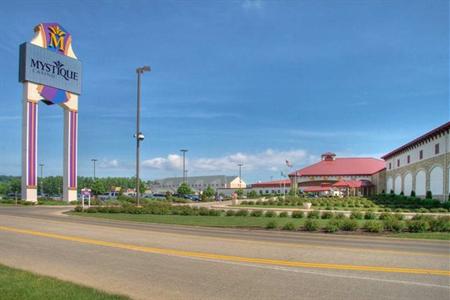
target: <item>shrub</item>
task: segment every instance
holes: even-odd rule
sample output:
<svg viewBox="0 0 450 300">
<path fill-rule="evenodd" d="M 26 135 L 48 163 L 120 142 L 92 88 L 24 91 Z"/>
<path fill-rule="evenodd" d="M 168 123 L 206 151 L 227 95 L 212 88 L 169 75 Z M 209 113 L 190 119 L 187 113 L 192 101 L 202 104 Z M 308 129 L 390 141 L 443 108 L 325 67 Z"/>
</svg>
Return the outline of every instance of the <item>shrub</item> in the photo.
<svg viewBox="0 0 450 300">
<path fill-rule="evenodd" d="M 334 217 L 334 213 L 330 212 L 324 212 L 323 214 L 322 212 L 321 218 L 324 219 L 332 219 Z"/>
<path fill-rule="evenodd" d="M 350 219 L 363 219 L 363 215 L 362 213 L 357 211 L 353 211 L 350 216 Z"/>
<path fill-rule="evenodd" d="M 259 210 L 255 210 L 251 212 L 250 215 L 250 216 L 255 217 L 261 217 L 263 215 L 263 211 Z"/>
<path fill-rule="evenodd" d="M 346 219 L 346 217 L 344 213 L 337 213 L 335 216 L 335 218 L 341 220 L 342 219 Z"/>
<path fill-rule="evenodd" d="M 235 216 L 236 214 L 237 213 L 233 210 L 227 210 L 226 212 L 226 216 Z"/>
<path fill-rule="evenodd" d="M 407 226 L 409 231 L 412 232 L 424 232 L 430 229 L 430 226 L 427 220 L 422 219 L 420 220 L 411 220 L 407 221 Z"/>
<path fill-rule="evenodd" d="M 384 227 L 382 223 L 374 220 L 368 220 L 370 221 L 366 221 L 364 225 L 364 229 L 368 231 L 369 232 L 378 233 L 383 231 Z"/>
<path fill-rule="evenodd" d="M 311 211 L 310 213 L 309 211 L 307 218 L 310 219 L 319 219 L 320 215 L 319 211 Z"/>
<path fill-rule="evenodd" d="M 223 211 L 219 210 L 210 209 L 209 212 L 209 216 L 221 216 Z"/>
<path fill-rule="evenodd" d="M 95 207 L 90 207 L 86 209 L 86 212 L 89 213 L 97 213 L 98 211 L 99 210 Z"/>
<path fill-rule="evenodd" d="M 330 220 L 325 226 L 324 228 L 325 232 L 332 233 L 333 233 L 339 230 L 340 226 L 340 221 L 338 220 Z"/>
<path fill-rule="evenodd" d="M 432 192 L 431 191 L 427 191 L 426 194 L 426 199 L 432 199 Z"/>
<path fill-rule="evenodd" d="M 287 230 L 292 231 L 296 230 L 296 227 L 294 223 L 290 222 L 286 223 L 282 228 L 282 230 Z"/>
<path fill-rule="evenodd" d="M 373 220 L 377 218 L 377 215 L 375 213 L 371 212 L 366 212 L 364 216 L 364 219 L 369 220 Z"/>
<path fill-rule="evenodd" d="M 74 209 L 75 212 L 82 212 L 82 210 L 83 210 L 81 206 L 76 206 Z"/>
<path fill-rule="evenodd" d="M 344 219 L 340 224 L 340 229 L 344 231 L 354 231 L 358 229 L 358 224 L 356 220 L 352 219 Z"/>
<path fill-rule="evenodd" d="M 383 219 L 383 226 L 386 231 L 399 232 L 400 232 L 405 228 L 405 224 L 404 222 L 394 218 L 385 218 L 387 219 Z"/>
<path fill-rule="evenodd" d="M 304 213 L 301 211 L 293 211 L 291 216 L 293 217 L 291 218 L 304 218 Z"/>
<path fill-rule="evenodd" d="M 429 223 L 431 231 L 440 232 L 450 232 L 450 217 L 448 216 L 442 216 L 435 219 L 430 220 Z"/>
<path fill-rule="evenodd" d="M 199 210 L 199 215 L 202 216 L 208 216 L 209 214 L 209 209 L 204 207 L 201 207 Z"/>
<path fill-rule="evenodd" d="M 319 222 L 317 220 L 313 219 L 309 219 L 305 221 L 304 225 L 304 229 L 308 231 L 314 231 L 318 230 L 319 226 Z"/>
<path fill-rule="evenodd" d="M 414 190 L 411 190 L 410 197 L 416 197 L 416 194 Z"/>
<path fill-rule="evenodd" d="M 245 209 L 242 209 L 238 210 L 235 214 L 235 216 L 248 216 L 249 212 L 249 211 Z"/>
<path fill-rule="evenodd" d="M 279 215 L 279 217 L 288 217 L 288 213 L 286 212 L 281 212 Z"/>
<path fill-rule="evenodd" d="M 277 227 L 277 225 L 276 221 L 270 221 L 266 224 L 265 228 L 268 229 L 276 229 Z"/>
<path fill-rule="evenodd" d="M 276 212 L 272 211 L 266 211 L 264 215 L 266 217 L 275 217 L 277 216 Z"/>
</svg>

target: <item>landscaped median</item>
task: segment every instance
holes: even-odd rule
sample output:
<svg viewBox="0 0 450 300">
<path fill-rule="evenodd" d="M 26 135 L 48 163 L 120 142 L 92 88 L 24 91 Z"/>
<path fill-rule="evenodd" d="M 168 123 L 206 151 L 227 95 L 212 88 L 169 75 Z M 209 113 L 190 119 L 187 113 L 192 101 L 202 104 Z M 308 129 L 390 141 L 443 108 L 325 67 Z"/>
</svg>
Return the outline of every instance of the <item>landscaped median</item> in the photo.
<svg viewBox="0 0 450 300">
<path fill-rule="evenodd" d="M 445 239 L 450 240 L 450 216 L 431 216 L 418 213 L 409 220 L 405 220 L 402 214 L 387 213 L 377 214 L 370 212 L 352 212 L 349 217 L 341 213 L 311 211 L 306 213 L 301 211 L 285 212 L 278 213 L 273 211 L 239 209 L 219 210 L 202 207 L 174 206 L 169 203 L 159 202 L 153 202 L 141 207 L 137 207 L 129 205 L 121 206 L 110 206 L 92 207 L 82 211 L 82 207 L 78 207 L 70 214 L 77 215 L 131 221 L 198 226 L 256 228 L 271 230 L 322 232 L 332 233 L 341 232 L 354 232 L 378 234 L 398 234 L 402 237 L 408 237 L 408 234 L 414 233 L 415 237 Z"/>
<path fill-rule="evenodd" d="M 1 265 L 0 266 L 0 298 L 4 300 L 19 300 L 62 299 L 81 299 L 106 300 L 113 299 L 122 300 L 129 299 L 128 297 L 116 295 L 112 295 L 95 289 L 63 281 L 49 277 L 15 269 Z"/>
</svg>

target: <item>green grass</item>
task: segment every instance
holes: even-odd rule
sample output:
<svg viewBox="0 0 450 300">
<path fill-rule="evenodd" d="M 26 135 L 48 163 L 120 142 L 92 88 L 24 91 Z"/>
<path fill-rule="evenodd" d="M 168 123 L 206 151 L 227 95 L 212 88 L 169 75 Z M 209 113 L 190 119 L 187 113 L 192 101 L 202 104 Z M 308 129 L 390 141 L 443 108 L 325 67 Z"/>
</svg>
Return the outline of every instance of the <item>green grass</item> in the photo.
<svg viewBox="0 0 450 300">
<path fill-rule="evenodd" d="M 289 222 L 293 222 L 297 225 L 303 225 L 304 219 L 285 218 L 273 217 L 275 218 L 257 217 L 246 217 L 232 216 L 228 217 L 224 216 L 191 216 L 169 215 L 134 214 L 129 214 L 119 213 L 115 214 L 107 213 L 82 213 L 70 212 L 69 214 L 74 215 L 109 219 L 153 223 L 173 224 L 182 225 L 198 226 L 217 227 L 231 227 L 254 228 L 264 228 L 269 221 L 276 220 L 278 225 L 283 225 Z"/>
<path fill-rule="evenodd" d="M 86 287 L 45 276 L 38 275 L 30 272 L 23 271 L 0 265 L 0 298 L 3 300 L 24 300 L 59 299 L 97 299 L 101 300 L 118 299 L 130 299 L 127 297 L 116 295 L 112 295 L 92 288 Z"/>
<path fill-rule="evenodd" d="M 242 228 L 255 228 L 264 229 L 270 221 L 275 221 L 279 229 L 287 223 L 291 222 L 297 227 L 301 227 L 307 219 L 305 218 L 300 219 L 287 217 L 276 217 L 270 218 L 264 217 L 220 216 L 191 216 L 169 215 L 135 214 L 114 213 L 89 213 L 69 212 L 70 215 L 127 221 L 182 225 L 194 226 L 217 227 Z M 384 233 L 383 236 L 404 238 L 427 239 L 450 240 L 450 233 L 440 232 L 413 233 L 405 232 L 396 234 L 392 233 Z M 325 219 L 316 219 L 322 229 L 329 220 Z M 356 220 L 360 229 L 367 220 Z"/>
<path fill-rule="evenodd" d="M 425 239 L 444 240 L 450 240 L 450 233 L 448 232 L 427 232 L 419 233 L 405 232 L 403 233 L 389 234 L 388 237 L 402 238 L 419 239 Z"/>
</svg>

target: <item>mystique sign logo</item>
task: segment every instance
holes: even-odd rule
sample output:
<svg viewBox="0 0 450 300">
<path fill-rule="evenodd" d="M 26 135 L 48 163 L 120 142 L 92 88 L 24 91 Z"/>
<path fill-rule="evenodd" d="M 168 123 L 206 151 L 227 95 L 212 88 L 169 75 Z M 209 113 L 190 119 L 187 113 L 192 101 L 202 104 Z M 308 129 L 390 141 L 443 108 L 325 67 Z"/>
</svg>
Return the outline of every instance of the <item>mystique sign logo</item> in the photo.
<svg viewBox="0 0 450 300">
<path fill-rule="evenodd" d="M 34 45 L 30 43 L 25 43 L 20 46 L 20 56 L 19 79 L 20 82 L 24 82 L 29 81 L 34 83 L 56 88 L 65 91 L 77 94 L 81 94 L 81 63 L 80 61 L 51 50 Z M 60 43 L 56 43 L 56 45 L 60 45 Z"/>
<path fill-rule="evenodd" d="M 41 61 L 40 60 L 31 58 L 31 64 L 30 66 L 34 72 L 54 78 L 57 76 L 60 76 L 66 80 L 78 80 L 78 73 L 74 71 L 64 68 L 64 64 L 59 61 L 54 61 L 52 64 Z"/>
</svg>

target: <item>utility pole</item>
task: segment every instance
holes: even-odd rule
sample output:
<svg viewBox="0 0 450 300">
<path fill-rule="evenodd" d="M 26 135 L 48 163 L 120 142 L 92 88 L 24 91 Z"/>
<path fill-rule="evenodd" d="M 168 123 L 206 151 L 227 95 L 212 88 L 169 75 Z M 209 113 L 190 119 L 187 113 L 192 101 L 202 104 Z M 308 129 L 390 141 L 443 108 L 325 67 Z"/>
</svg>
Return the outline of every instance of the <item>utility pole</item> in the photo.
<svg viewBox="0 0 450 300">
<path fill-rule="evenodd" d="M 44 193 L 43 188 L 43 170 L 44 164 L 42 163 L 38 165 L 40 166 L 40 168 L 41 186 L 41 196 L 42 198 Z"/>
<path fill-rule="evenodd" d="M 183 183 L 187 183 L 187 174 L 186 170 L 185 157 L 187 151 L 188 153 L 188 150 L 186 149 L 181 149 L 180 152 L 182 152 L 183 160 Z"/>
<path fill-rule="evenodd" d="M 93 178 L 95 182 L 96 176 L 96 163 L 98 160 L 94 158 L 90 160 L 93 162 Z"/>
<path fill-rule="evenodd" d="M 136 126 L 136 132 L 134 137 L 136 138 L 136 200 L 137 206 L 140 206 L 140 191 L 139 187 L 140 181 L 140 142 L 144 140 L 144 134 L 140 130 L 140 120 L 141 98 L 141 74 L 151 71 L 151 68 L 148 66 L 144 66 L 136 69 L 137 77 L 137 103 Z"/>
</svg>

